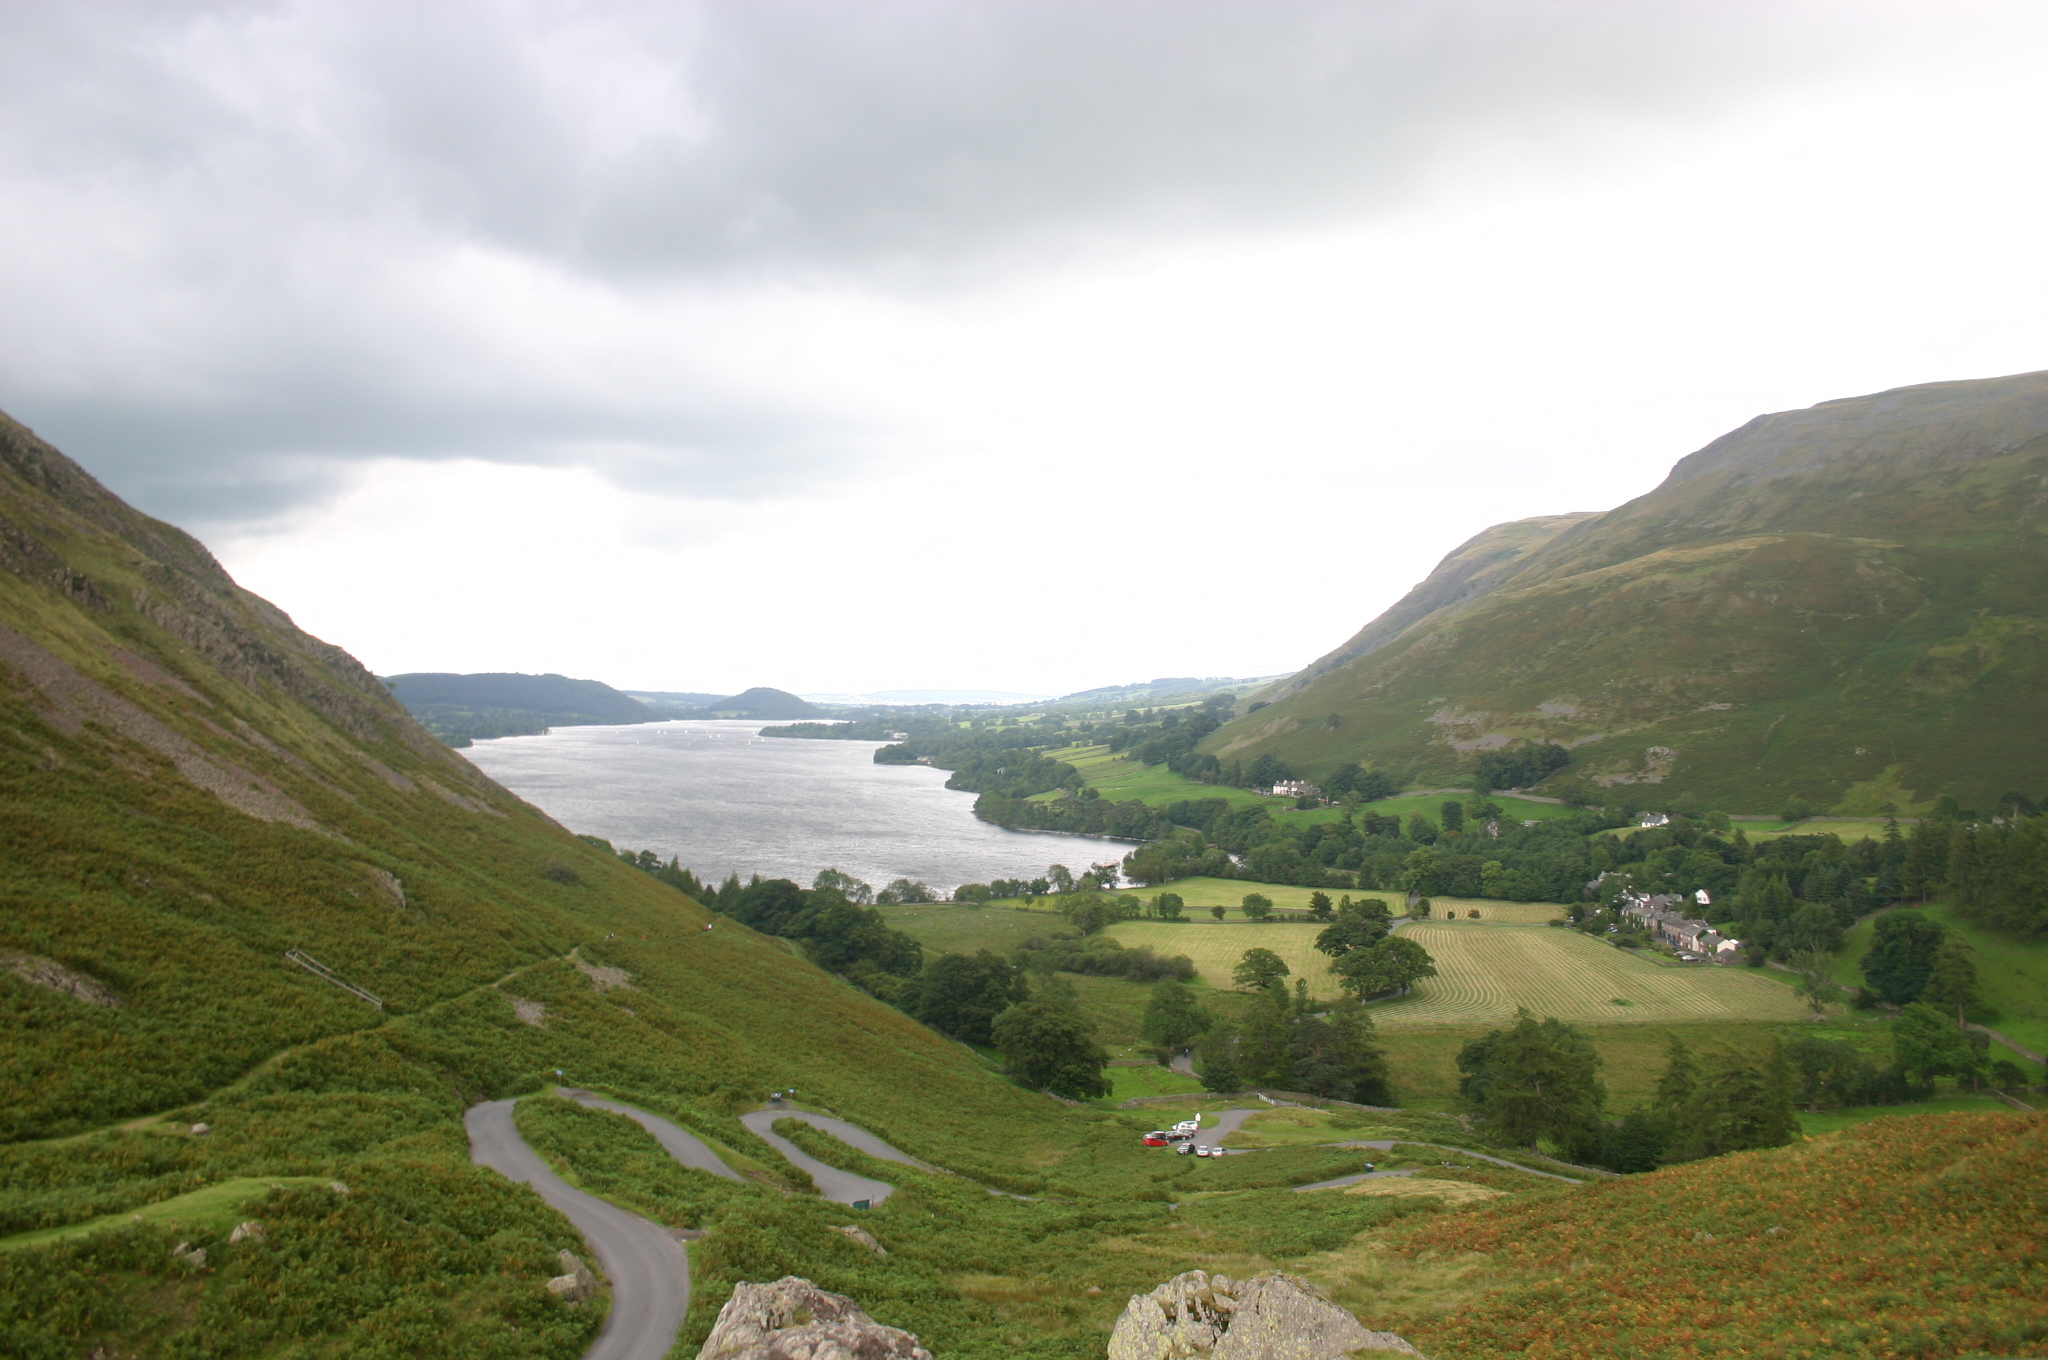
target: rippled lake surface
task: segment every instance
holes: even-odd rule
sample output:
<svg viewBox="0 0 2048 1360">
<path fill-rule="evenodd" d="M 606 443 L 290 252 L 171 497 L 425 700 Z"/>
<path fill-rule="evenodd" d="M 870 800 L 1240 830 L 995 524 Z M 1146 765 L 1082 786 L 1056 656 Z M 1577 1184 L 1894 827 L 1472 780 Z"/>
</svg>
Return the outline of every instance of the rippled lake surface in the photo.
<svg viewBox="0 0 2048 1360">
<path fill-rule="evenodd" d="M 1116 841 L 1004 830 L 972 817 L 974 795 L 944 789 L 947 772 L 920 766 L 875 765 L 876 742 L 762 738 L 758 721 L 677 721 L 657 724 L 557 728 L 547 735 L 481 741 L 462 752 L 487 774 L 576 833 L 599 835 L 621 848 L 651 849 L 715 880 L 734 872 L 809 881 L 821 868 L 837 868 L 879 887 L 901 876 L 947 891 L 962 883 L 1041 875 L 1055 862 L 1081 873 L 1090 862 L 1117 859 L 1133 847 Z"/>
</svg>

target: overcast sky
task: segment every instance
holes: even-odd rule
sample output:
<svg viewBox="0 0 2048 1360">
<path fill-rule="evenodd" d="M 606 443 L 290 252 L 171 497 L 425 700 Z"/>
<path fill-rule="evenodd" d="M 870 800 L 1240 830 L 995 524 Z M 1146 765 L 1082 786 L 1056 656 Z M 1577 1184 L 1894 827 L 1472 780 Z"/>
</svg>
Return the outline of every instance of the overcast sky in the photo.
<svg viewBox="0 0 2048 1360">
<path fill-rule="evenodd" d="M 1657 484 L 1673 461 L 1755 414 L 1903 384 L 2048 368 L 2048 7 L 2036 3 L 1558 0 L 1319 4 L 1272 0 L 613 3 L 0 3 L 0 402 L 139 506 L 199 533 L 238 578 L 377 670 L 552 670 L 642 689 L 838 691 L 958 685 L 1051 693 L 1158 676 L 1291 671 L 1342 640 L 1488 523 L 1616 504 Z"/>
</svg>

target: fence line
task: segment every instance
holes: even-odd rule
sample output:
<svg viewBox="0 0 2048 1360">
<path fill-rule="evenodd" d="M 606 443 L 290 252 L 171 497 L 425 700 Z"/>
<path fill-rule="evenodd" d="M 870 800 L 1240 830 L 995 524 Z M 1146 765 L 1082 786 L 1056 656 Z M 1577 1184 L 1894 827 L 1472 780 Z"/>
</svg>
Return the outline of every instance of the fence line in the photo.
<svg viewBox="0 0 2048 1360">
<path fill-rule="evenodd" d="M 291 949 L 284 952 L 286 959 L 316 976 L 362 999 L 381 1011 L 385 1008 L 383 1000 L 370 992 L 343 979 L 330 968 L 302 950 Z"/>
</svg>

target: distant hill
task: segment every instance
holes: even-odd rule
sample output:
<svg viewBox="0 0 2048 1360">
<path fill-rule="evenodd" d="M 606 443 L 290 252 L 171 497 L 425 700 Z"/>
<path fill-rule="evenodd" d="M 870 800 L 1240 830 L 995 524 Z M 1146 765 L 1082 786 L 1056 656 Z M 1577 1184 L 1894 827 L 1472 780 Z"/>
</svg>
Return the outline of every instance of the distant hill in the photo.
<svg viewBox="0 0 2048 1360">
<path fill-rule="evenodd" d="M 789 692 L 765 687 L 755 687 L 731 697 L 713 700 L 687 716 L 702 718 L 752 718 L 783 720 L 829 716 L 828 711 Z"/>
<path fill-rule="evenodd" d="M 696 709 L 717 701 L 724 696 L 715 693 L 659 691 L 625 691 L 623 692 L 658 709 Z"/>
<path fill-rule="evenodd" d="M 1123 704 L 1154 703 L 1181 696 L 1195 696 L 1227 691 L 1244 692 L 1286 677 L 1280 676 L 1246 678 L 1220 677 L 1164 677 L 1145 682 L 1100 687 L 1063 696 L 1055 702 L 1064 705 L 1079 703 Z"/>
<path fill-rule="evenodd" d="M 1649 785 L 1731 810 L 1772 810 L 1793 796 L 1844 814 L 1874 813 L 1889 800 L 1905 812 L 1951 792 L 1967 806 L 1990 806 L 2003 791 L 2039 789 L 2048 766 L 2048 503 L 2048 373 L 1911 387 L 1760 417 L 1679 462 L 1659 488 L 1608 513 L 1545 516 L 1493 527 L 1455 550 L 1408 596 L 1204 743 L 1226 763 L 1270 754 L 1310 777 L 1356 759 L 1410 782 L 1462 784 L 1483 753 L 1554 741 L 1570 750 L 1571 762 L 1547 784 Z"/>
<path fill-rule="evenodd" d="M 471 674 L 415 673 L 383 678 L 387 687 L 430 731 L 453 746 L 465 746 L 474 740 L 544 732 L 554 726 L 643 723 L 671 716 L 599 681 L 572 679 L 557 674 L 485 673 Z"/>
</svg>

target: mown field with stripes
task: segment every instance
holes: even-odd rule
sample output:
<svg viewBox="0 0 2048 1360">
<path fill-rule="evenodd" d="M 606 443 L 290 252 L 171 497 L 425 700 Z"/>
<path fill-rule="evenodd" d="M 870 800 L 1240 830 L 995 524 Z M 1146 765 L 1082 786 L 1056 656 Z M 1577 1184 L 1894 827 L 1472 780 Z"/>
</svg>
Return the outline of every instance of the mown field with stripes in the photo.
<svg viewBox="0 0 2048 1360">
<path fill-rule="evenodd" d="M 1575 931 L 1530 925 L 1490 924 L 1479 922 L 1422 921 L 1402 926 L 1401 935 L 1423 946 L 1433 956 L 1439 976 L 1421 981 L 1411 995 L 1373 1005 L 1377 1023 L 1387 1027 L 1511 1021 L 1518 1005 L 1538 1015 L 1579 1023 L 1650 1023 L 1794 1020 L 1807 1011 L 1788 985 L 1743 967 L 1658 965 Z"/>
</svg>

